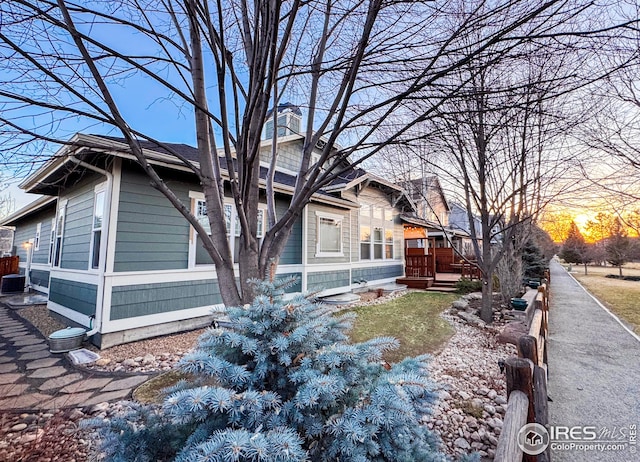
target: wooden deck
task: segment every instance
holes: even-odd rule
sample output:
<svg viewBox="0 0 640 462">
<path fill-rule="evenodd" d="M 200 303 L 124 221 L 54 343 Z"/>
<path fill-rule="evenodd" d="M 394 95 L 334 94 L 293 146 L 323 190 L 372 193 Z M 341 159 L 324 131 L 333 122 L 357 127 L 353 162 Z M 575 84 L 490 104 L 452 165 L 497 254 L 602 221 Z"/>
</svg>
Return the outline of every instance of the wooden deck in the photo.
<svg viewBox="0 0 640 462">
<path fill-rule="evenodd" d="M 404 277 L 396 279 L 396 283 L 405 285 L 409 288 L 420 289 L 426 289 L 432 286 L 434 282 L 434 278 L 430 277 Z"/>
<path fill-rule="evenodd" d="M 460 280 L 462 276 L 460 273 L 436 273 L 436 277 L 435 280 L 439 282 L 445 282 L 454 283 Z"/>
</svg>

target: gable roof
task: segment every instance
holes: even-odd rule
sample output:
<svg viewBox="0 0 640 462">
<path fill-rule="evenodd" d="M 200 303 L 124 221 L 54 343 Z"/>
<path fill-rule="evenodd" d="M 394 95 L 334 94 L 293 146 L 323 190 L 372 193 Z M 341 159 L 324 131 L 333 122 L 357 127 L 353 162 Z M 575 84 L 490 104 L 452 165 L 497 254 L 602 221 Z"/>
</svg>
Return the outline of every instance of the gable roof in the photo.
<svg viewBox="0 0 640 462">
<path fill-rule="evenodd" d="M 429 196 L 429 191 L 434 191 L 439 195 L 443 205 L 447 211 L 450 211 L 450 207 L 442 189 L 438 176 L 432 175 L 406 181 L 406 185 L 412 199 L 417 202 L 421 200 L 428 200 Z"/>
</svg>

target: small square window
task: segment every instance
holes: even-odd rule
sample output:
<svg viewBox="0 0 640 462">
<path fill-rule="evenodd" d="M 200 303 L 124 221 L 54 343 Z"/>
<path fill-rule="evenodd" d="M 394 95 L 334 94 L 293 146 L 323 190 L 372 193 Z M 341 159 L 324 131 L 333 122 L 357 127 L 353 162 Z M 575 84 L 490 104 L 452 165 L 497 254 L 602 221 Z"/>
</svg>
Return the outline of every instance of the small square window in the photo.
<svg viewBox="0 0 640 462">
<path fill-rule="evenodd" d="M 337 255 L 342 253 L 342 218 L 340 217 L 318 215 L 318 236 L 317 251 L 319 255 L 324 256 L 321 254 L 335 254 Z"/>
</svg>

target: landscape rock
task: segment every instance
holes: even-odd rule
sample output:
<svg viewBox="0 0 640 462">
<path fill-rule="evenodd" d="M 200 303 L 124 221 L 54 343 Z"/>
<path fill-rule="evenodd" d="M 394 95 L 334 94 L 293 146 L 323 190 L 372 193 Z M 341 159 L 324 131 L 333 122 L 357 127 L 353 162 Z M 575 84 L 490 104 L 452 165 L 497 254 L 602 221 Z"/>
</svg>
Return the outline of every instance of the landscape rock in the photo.
<svg viewBox="0 0 640 462">
<path fill-rule="evenodd" d="M 497 337 L 504 323 L 500 321 L 478 327 L 467 323 L 460 318 L 460 312 L 452 311 L 444 316 L 456 329 L 456 333 L 441 353 L 434 357 L 429 367 L 433 380 L 448 390 L 450 398 L 438 391 L 439 399 L 432 410 L 426 425 L 439 435 L 443 442 L 443 450 L 453 458 L 462 453 L 479 452 L 484 458 L 495 453 L 497 439 L 501 431 L 502 421 L 499 417 L 504 413 L 500 404 L 506 395 L 506 383 L 504 373 L 500 371 L 498 362 L 518 354 L 514 345 L 497 343 Z"/>
<path fill-rule="evenodd" d="M 459 310 L 464 310 L 468 308 L 469 306 L 468 300 L 460 299 L 453 302 L 452 305 L 453 308 Z"/>
<path fill-rule="evenodd" d="M 470 449 L 472 447 L 471 446 L 467 440 L 461 437 L 458 437 L 454 442 L 454 446 L 461 449 L 466 450 Z"/>
<path fill-rule="evenodd" d="M 517 345 L 518 339 L 522 336 L 528 334 L 528 329 L 525 323 L 521 321 L 514 321 L 507 323 L 498 336 L 498 342 L 505 344 L 509 343 L 510 344 Z"/>
<path fill-rule="evenodd" d="M 488 414 L 493 415 L 496 413 L 496 408 L 493 406 L 489 404 L 485 404 L 483 408 Z"/>
<path fill-rule="evenodd" d="M 494 398 L 494 402 L 499 405 L 506 405 L 507 403 L 507 399 L 503 396 L 499 395 Z"/>
<path fill-rule="evenodd" d="M 486 396 L 488 395 L 490 391 L 489 389 L 485 387 L 482 387 L 476 390 L 476 394 L 480 395 L 481 396 Z"/>
<path fill-rule="evenodd" d="M 473 314 L 463 311 L 459 312 L 458 313 L 458 317 L 465 321 L 467 323 L 473 326 L 479 327 L 485 325 L 485 322 L 477 316 Z"/>
</svg>

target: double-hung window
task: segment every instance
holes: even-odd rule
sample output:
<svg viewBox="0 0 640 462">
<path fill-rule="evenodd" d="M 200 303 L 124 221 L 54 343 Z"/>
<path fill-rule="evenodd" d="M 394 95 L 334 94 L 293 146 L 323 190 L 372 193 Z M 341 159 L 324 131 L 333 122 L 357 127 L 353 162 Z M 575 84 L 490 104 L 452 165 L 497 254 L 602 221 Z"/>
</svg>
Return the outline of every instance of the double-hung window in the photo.
<svg viewBox="0 0 640 462">
<path fill-rule="evenodd" d="M 40 246 L 41 231 L 41 227 L 42 223 L 37 223 L 36 227 L 36 231 L 34 241 L 34 251 L 38 251 Z"/>
<path fill-rule="evenodd" d="M 48 263 L 51 265 L 53 261 L 53 255 L 55 243 L 56 233 L 56 218 L 54 217 L 51 221 L 51 227 L 49 243 L 49 254 Z"/>
<path fill-rule="evenodd" d="M 52 263 L 53 267 L 59 267 L 61 262 L 62 250 L 64 234 L 64 228 L 66 217 L 66 209 L 67 205 L 66 201 L 62 201 L 64 202 L 59 203 L 58 213 L 57 214 L 55 228 L 55 235 L 53 244 Z"/>
<path fill-rule="evenodd" d="M 100 257 L 101 239 L 103 224 L 105 200 L 105 189 L 97 189 L 95 193 L 94 204 L 94 210 L 92 224 L 91 253 L 91 269 L 97 269 L 100 267 Z"/>
</svg>

